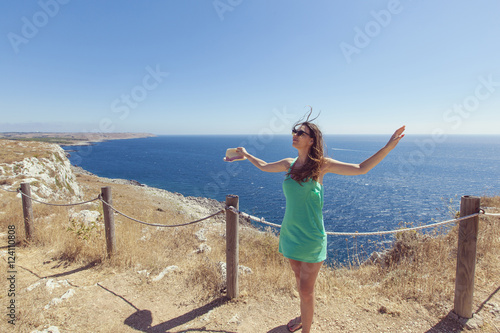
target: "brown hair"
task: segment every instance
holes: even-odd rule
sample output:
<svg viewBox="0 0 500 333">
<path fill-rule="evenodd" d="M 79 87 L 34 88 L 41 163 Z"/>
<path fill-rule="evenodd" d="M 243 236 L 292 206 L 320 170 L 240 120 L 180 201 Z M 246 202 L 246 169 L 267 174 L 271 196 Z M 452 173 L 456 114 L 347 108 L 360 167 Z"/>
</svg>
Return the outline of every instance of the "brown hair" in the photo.
<svg viewBox="0 0 500 333">
<path fill-rule="evenodd" d="M 298 121 L 294 126 L 294 128 L 305 126 L 308 128 L 314 143 L 310 148 L 307 159 L 305 164 L 299 168 L 292 167 L 286 176 L 289 176 L 300 184 L 309 180 L 310 179 L 317 181 L 319 177 L 320 170 L 324 160 L 324 155 L 325 147 L 322 133 L 317 125 L 312 123 L 309 119 L 312 112 L 312 107 L 305 122 Z"/>
</svg>

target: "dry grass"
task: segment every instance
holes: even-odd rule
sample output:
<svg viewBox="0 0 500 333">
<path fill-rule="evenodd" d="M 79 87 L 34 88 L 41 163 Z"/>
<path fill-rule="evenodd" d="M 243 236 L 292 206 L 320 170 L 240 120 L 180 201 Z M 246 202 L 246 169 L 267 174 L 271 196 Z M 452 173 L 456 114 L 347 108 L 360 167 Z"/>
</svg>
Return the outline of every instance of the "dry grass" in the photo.
<svg viewBox="0 0 500 333">
<path fill-rule="evenodd" d="M 40 158 L 49 158 L 53 153 L 46 149 L 46 144 L 42 143 L 34 143 L 32 142 L 28 143 L 19 141 L 7 140 L 0 140 L 0 163 L 12 164 L 25 158 L 35 157 Z"/>
<path fill-rule="evenodd" d="M 217 263 L 225 260 L 224 224 L 213 222 L 217 227 L 208 237 L 212 252 L 200 254 L 194 253 L 200 243 L 193 234 L 202 227 L 195 225 L 179 228 L 165 228 L 159 229 L 135 223 L 119 216 L 115 217 L 118 253 L 111 259 L 106 259 L 104 229 L 100 226 L 78 233 L 78 226 L 71 228 L 69 209 L 36 204 L 34 209 L 36 230 L 35 246 L 48 249 L 54 258 L 79 263 L 100 262 L 104 265 L 123 269 L 146 270 L 152 274 L 157 274 L 164 268 L 171 265 L 189 267 L 186 282 L 189 287 L 199 286 L 204 298 L 218 297 L 223 284 Z M 412 232 L 400 233 L 394 247 L 387 257 L 386 267 L 377 265 L 342 267 L 324 267 L 318 283 L 318 293 L 330 293 L 336 290 L 346 291 L 353 286 L 368 286 L 391 299 L 414 300 L 433 308 L 453 298 L 456 259 L 457 227 L 453 227 L 447 234 L 430 236 Z M 268 293 L 294 293 L 293 277 L 286 261 L 278 252 L 278 237 L 272 233 L 257 232 L 246 227 L 240 230 L 240 264 L 251 268 L 254 274 L 242 275 L 241 289 L 252 295 L 265 297 Z M 141 188 L 117 184 L 113 189 L 114 206 L 119 207 L 126 214 L 151 222 L 173 224 L 187 222 L 186 216 L 167 210 L 162 204 L 141 194 Z M 498 235 L 498 218 L 481 216 L 478 240 L 476 277 L 479 285 L 494 281 L 494 277 L 500 276 L 500 264 L 496 256 L 500 251 L 500 241 Z M 20 216 L 20 200 L 9 193 L 10 200 L 2 200 L 3 228 L 10 224 L 16 224 L 19 238 L 23 237 L 24 229 Z M 79 179 L 89 192 L 98 193 L 99 183 L 92 177 L 80 175 Z M 500 207 L 500 198 L 482 198 L 483 206 Z M 77 209 L 102 210 L 101 205 L 88 204 Z"/>
<path fill-rule="evenodd" d="M 223 294 L 224 283 L 218 263 L 225 261 L 225 225 L 220 220 L 178 228 L 163 228 L 159 229 L 138 224 L 119 216 L 115 216 L 117 245 L 118 252 L 110 259 L 106 258 L 105 234 L 101 225 L 86 228 L 70 222 L 70 212 L 86 209 L 102 211 L 101 204 L 90 204 L 72 209 L 34 204 L 36 235 L 31 247 L 44 251 L 55 260 L 85 264 L 99 262 L 99 267 L 134 273 L 144 269 L 152 276 L 156 275 L 166 267 L 173 265 L 181 267 L 181 273 L 176 276 L 175 284 L 180 288 L 188 289 L 193 300 L 200 302 L 218 298 Z M 361 302 L 370 302 L 373 298 L 390 300 L 398 303 L 413 302 L 420 304 L 430 312 L 441 315 L 446 314 L 453 301 L 458 227 L 453 227 L 448 233 L 427 236 L 417 233 L 403 233 L 398 236 L 397 242 L 387 258 L 386 265 L 367 265 L 344 267 L 323 267 L 317 283 L 317 296 L 342 294 Z M 293 276 L 287 261 L 278 253 L 278 237 L 270 232 L 260 232 L 244 226 L 240 231 L 240 264 L 251 268 L 254 273 L 240 275 L 240 289 L 242 294 L 259 299 L 268 297 L 273 294 L 296 296 Z M 166 199 L 146 195 L 141 187 L 113 184 L 113 205 L 128 215 L 150 222 L 173 224 L 191 221 Z M 498 287 L 500 242 L 499 231 L 500 218 L 481 216 L 478 239 L 475 293 L 486 295 L 478 300 L 483 300 Z M 21 200 L 13 193 L 0 192 L 0 203 L 1 213 L 0 228 L 5 231 L 8 225 L 16 225 L 18 239 L 24 239 L 24 226 L 22 220 Z M 95 177 L 79 175 L 77 179 L 81 185 L 86 199 L 94 198 L 103 186 L 110 185 Z M 206 229 L 207 243 L 211 248 L 211 252 L 195 253 L 201 242 L 194 234 L 202 228 Z M 488 198 L 481 199 L 482 206 L 500 207 L 500 197 Z M 170 285 L 158 284 L 154 288 L 171 288 L 174 282 L 169 281 Z M 335 297 L 330 297 L 326 302 L 335 302 Z"/>
<path fill-rule="evenodd" d="M 196 225 L 179 228 L 165 228 L 159 229 L 134 223 L 116 216 L 117 253 L 110 260 L 105 257 L 105 239 L 103 227 L 97 227 L 87 231 L 85 237 L 70 229 L 68 209 L 36 205 L 35 210 L 37 229 L 35 245 L 50 252 L 54 259 L 82 263 L 99 262 L 102 266 L 134 271 L 146 270 L 154 276 L 167 266 L 176 265 L 183 268 L 183 284 L 200 302 L 221 297 L 224 283 L 218 263 L 225 261 L 225 224 L 211 221 L 212 227 L 207 235 L 210 252 L 198 254 L 194 252 L 200 243 L 194 234 L 204 226 Z M 453 228 L 447 233 L 430 236 L 412 232 L 398 234 L 396 244 L 388 254 L 385 267 L 380 265 L 367 265 L 344 267 L 324 267 L 318 280 L 317 293 L 329 295 L 341 293 L 362 299 L 377 295 L 398 302 L 414 301 L 422 305 L 432 312 L 442 314 L 453 301 L 458 226 Z M 243 294 L 258 298 L 264 298 L 271 294 L 296 295 L 293 276 L 287 262 L 278 252 L 278 237 L 270 232 L 258 232 L 245 226 L 240 232 L 240 264 L 251 268 L 254 273 L 241 275 L 240 288 Z M 119 207 L 124 213 L 150 222 L 171 224 L 187 222 L 187 217 L 165 208 L 164 204 L 143 195 L 140 188 L 116 184 L 113 188 L 114 206 Z M 476 290 L 491 290 L 500 275 L 500 266 L 497 255 L 500 251 L 500 240 L 498 236 L 498 218 L 481 216 L 477 251 Z M 18 225 L 18 230 L 22 229 L 18 216 L 20 207 L 3 203 L 3 207 L 9 207 L 5 213 L 5 224 L 13 223 Z M 79 179 L 89 191 L 96 193 L 100 184 L 92 177 L 80 175 Z M 484 206 L 500 207 L 500 197 L 481 199 Z M 90 209 L 102 210 L 99 205 Z"/>
<path fill-rule="evenodd" d="M 394 245 L 387 254 L 385 265 L 371 265 L 348 269 L 344 268 L 337 269 L 328 274 L 336 279 L 335 283 L 328 281 L 331 276 L 320 282 L 320 290 L 330 293 L 332 285 L 346 285 L 363 286 L 380 295 L 394 301 L 414 301 L 422 305 L 431 312 L 442 315 L 446 313 L 453 302 L 454 294 L 457 255 L 458 225 L 444 234 L 436 232 L 432 235 L 425 235 L 413 232 L 407 232 L 399 234 Z M 498 287 L 500 272 L 500 263 L 497 256 L 500 251 L 499 223 L 500 218 L 489 216 L 480 216 L 480 220 L 477 245 L 475 280 L 475 292 L 488 295 Z M 500 207 L 500 197 L 483 197 L 481 206 Z M 353 286 L 350 291 L 357 291 Z M 356 296 L 363 297 L 362 293 Z"/>
</svg>

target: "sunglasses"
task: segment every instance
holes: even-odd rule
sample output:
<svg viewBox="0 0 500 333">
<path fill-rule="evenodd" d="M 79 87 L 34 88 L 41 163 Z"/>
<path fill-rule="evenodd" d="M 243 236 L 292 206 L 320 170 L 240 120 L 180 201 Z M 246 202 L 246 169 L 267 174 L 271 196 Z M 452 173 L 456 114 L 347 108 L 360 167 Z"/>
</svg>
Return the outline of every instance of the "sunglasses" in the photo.
<svg viewBox="0 0 500 333">
<path fill-rule="evenodd" d="M 308 133 L 302 130 L 292 129 L 292 135 L 295 135 L 299 137 L 303 135 L 304 134 L 308 135 L 310 137 L 312 136 Z"/>
</svg>

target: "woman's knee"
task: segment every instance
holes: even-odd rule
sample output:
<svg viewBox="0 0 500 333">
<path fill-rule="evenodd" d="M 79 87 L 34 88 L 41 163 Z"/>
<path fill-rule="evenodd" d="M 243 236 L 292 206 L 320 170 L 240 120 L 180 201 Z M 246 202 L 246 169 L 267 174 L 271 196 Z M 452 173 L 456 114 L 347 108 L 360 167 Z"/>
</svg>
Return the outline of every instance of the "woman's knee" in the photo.
<svg viewBox="0 0 500 333">
<path fill-rule="evenodd" d="M 312 288 L 308 287 L 304 287 L 301 285 L 299 289 L 299 292 L 301 299 L 305 301 L 310 300 L 314 298 L 314 285 Z"/>
<path fill-rule="evenodd" d="M 309 295 L 313 295 L 315 290 L 315 282 L 310 280 L 302 279 L 300 279 L 300 283 L 299 292 L 304 295 L 308 296 Z"/>
</svg>

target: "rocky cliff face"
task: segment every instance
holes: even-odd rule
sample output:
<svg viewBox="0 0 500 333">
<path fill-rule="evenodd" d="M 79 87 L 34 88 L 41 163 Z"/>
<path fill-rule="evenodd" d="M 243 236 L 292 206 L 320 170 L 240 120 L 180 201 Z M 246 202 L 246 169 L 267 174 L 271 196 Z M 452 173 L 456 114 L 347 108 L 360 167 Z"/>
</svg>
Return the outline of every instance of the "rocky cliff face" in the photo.
<svg viewBox="0 0 500 333">
<path fill-rule="evenodd" d="M 71 169 L 71 165 L 63 149 L 58 145 L 39 142 L 23 142 L 4 140 L 0 140 L 1 153 L 0 154 L 0 182 L 4 188 L 15 190 L 20 186 L 20 183 L 27 182 L 31 184 L 32 195 L 35 199 L 48 200 L 58 200 L 62 201 L 73 202 L 81 199 L 82 192 Z"/>
</svg>

